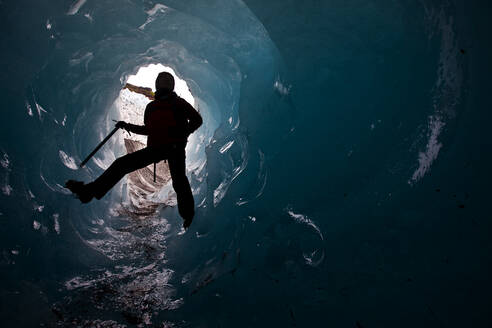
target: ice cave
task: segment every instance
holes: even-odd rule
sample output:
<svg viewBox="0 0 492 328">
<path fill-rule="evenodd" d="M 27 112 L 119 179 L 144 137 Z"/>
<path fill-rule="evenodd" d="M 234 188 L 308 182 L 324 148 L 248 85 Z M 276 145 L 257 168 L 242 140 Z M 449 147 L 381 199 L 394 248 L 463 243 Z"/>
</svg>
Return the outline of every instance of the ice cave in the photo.
<svg viewBox="0 0 492 328">
<path fill-rule="evenodd" d="M 490 41 L 492 6 L 486 2 L 455 0 L 388 1 L 362 0 L 291 1 L 287 0 L 56 0 L 52 1 L 0 0 L 1 49 L 0 102 L 0 327 L 491 327 L 492 222 L 488 206 L 491 180 L 490 87 L 492 48 Z M 203 125 L 189 137 L 186 152 L 186 170 L 195 203 L 195 217 L 189 229 L 183 230 L 167 162 L 159 161 L 154 172 L 150 165 L 127 175 L 103 198 L 84 205 L 64 187 L 67 179 L 94 180 L 119 157 L 145 147 L 146 138 L 118 130 L 82 168 L 79 163 L 109 134 L 119 119 L 142 125 L 143 110 L 152 99 L 154 79 L 161 70 L 174 74 L 177 94 L 193 105 L 203 118 Z"/>
</svg>

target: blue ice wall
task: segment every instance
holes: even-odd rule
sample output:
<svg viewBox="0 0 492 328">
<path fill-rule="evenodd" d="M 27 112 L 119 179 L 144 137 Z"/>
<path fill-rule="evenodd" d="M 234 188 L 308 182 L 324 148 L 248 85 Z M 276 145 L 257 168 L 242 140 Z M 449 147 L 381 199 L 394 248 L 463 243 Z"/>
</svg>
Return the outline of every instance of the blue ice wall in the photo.
<svg viewBox="0 0 492 328">
<path fill-rule="evenodd" d="M 489 82 L 491 50 L 488 41 L 490 6 L 460 1 L 225 1 L 59 1 L 0 1 L 1 50 L 0 190 L 0 318 L 4 327 L 60 326 L 99 327 L 437 327 L 489 326 L 491 250 L 488 203 L 490 175 Z M 198 210 L 191 229 L 184 233 L 168 187 L 140 199 L 154 204 L 150 213 L 130 196 L 131 182 L 126 178 L 102 200 L 83 206 L 62 187 L 67 178 L 88 181 L 95 178 L 118 156 L 123 155 L 123 132 L 116 135 L 83 170 L 76 166 L 112 128 L 119 109 L 113 104 L 128 76 L 151 62 L 171 66 L 188 84 L 205 121 L 189 154 L 189 174 Z"/>
</svg>

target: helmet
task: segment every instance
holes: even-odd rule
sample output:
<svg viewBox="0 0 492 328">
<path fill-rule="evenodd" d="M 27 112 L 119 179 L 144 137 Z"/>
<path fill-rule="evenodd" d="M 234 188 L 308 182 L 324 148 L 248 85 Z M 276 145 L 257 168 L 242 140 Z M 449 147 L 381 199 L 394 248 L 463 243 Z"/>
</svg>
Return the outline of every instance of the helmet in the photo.
<svg viewBox="0 0 492 328">
<path fill-rule="evenodd" d="M 162 72 L 160 73 L 159 73 L 156 79 L 155 84 L 156 90 L 164 89 L 169 91 L 173 91 L 175 83 L 173 75 L 167 72 Z"/>
</svg>

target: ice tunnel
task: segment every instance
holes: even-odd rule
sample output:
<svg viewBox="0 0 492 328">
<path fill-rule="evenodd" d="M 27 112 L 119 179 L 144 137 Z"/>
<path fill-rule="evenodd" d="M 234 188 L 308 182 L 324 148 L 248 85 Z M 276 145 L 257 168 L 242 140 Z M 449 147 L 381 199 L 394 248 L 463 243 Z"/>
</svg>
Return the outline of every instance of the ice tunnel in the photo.
<svg viewBox="0 0 492 328">
<path fill-rule="evenodd" d="M 132 0 L 95 0 L 16 1 L 4 0 L 0 2 L 1 45 L 0 214 L 0 326 L 9 327 L 491 327 L 490 315 L 492 227 L 488 208 L 491 158 L 490 118 L 490 5 L 457 0 L 387 1 Z M 114 119 L 143 124 L 142 111 L 150 100 L 126 86 L 130 82 L 141 88 L 152 87 L 132 78 L 148 66 L 169 69 L 181 81 L 205 121 L 188 141 L 186 168 L 197 210 L 191 227 L 184 232 L 166 162 L 159 162 L 153 182 L 151 166 L 126 175 L 103 199 L 82 205 L 64 186 L 66 179 L 94 180 L 119 156 L 146 146 L 144 141 L 119 130 L 82 169 L 79 164 L 114 127 Z"/>
</svg>

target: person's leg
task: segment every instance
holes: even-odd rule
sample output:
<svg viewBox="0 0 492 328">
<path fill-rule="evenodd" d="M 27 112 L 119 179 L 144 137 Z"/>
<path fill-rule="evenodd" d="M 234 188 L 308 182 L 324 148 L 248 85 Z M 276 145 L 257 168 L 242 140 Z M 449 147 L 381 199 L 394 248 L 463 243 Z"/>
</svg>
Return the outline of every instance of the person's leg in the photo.
<svg viewBox="0 0 492 328">
<path fill-rule="evenodd" d="M 190 225 L 194 215 L 194 201 L 191 188 L 186 174 L 185 159 L 185 148 L 177 149 L 171 153 L 168 159 L 169 166 L 173 187 L 177 195 L 178 209 L 181 216 L 184 220 L 183 226 L 186 228 Z"/>
<path fill-rule="evenodd" d="M 153 162 L 160 161 L 165 156 L 165 152 L 149 148 L 144 148 L 116 159 L 104 173 L 93 182 L 86 185 L 87 189 L 92 195 L 98 199 L 100 199 L 122 178 L 127 174 L 141 168 L 145 167 Z"/>
</svg>

